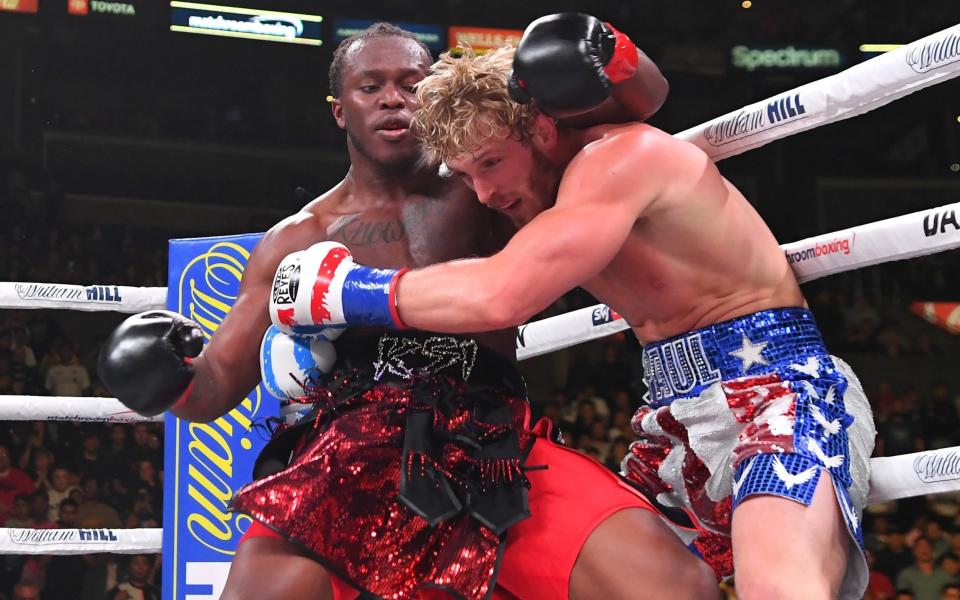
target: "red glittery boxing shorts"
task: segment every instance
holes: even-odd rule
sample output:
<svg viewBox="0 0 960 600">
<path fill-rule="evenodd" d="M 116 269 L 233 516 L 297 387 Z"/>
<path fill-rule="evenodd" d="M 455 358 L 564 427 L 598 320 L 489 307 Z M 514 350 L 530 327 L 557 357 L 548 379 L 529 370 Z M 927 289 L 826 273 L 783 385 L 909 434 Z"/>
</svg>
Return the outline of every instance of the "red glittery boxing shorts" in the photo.
<svg viewBox="0 0 960 600">
<path fill-rule="evenodd" d="M 337 347 L 346 359 L 324 389 L 309 391 L 316 408 L 301 424 L 277 433 L 265 451 L 264 465 L 292 452 L 289 464 L 243 488 L 234 499 L 234 510 L 251 515 L 255 522 L 245 538 L 274 534 L 309 550 L 333 577 L 336 598 L 355 598 L 358 589 L 374 597 L 409 598 L 437 597 L 438 590 L 466 599 L 509 598 L 566 598 L 570 575 L 583 544 L 598 524 L 615 512 L 628 508 L 653 509 L 646 499 L 595 460 L 550 441 L 545 421 L 531 429 L 522 382 L 511 363 L 467 339 L 387 335 L 373 340 L 375 350 Z"/>
<path fill-rule="evenodd" d="M 532 466 L 545 465 L 547 469 L 532 469 L 526 473 L 531 483 L 529 494 L 531 516 L 512 527 L 507 538 L 492 600 L 509 600 L 513 598 L 545 598 L 566 599 L 571 574 L 582 547 L 595 528 L 608 517 L 621 510 L 634 508 L 654 510 L 646 499 L 615 474 L 586 455 L 541 437 L 536 437 L 526 463 Z M 334 600 L 351 600 L 359 595 L 357 590 L 333 575 L 332 579 Z M 258 522 L 254 521 L 242 541 L 256 537 L 283 539 L 281 535 Z"/>
</svg>

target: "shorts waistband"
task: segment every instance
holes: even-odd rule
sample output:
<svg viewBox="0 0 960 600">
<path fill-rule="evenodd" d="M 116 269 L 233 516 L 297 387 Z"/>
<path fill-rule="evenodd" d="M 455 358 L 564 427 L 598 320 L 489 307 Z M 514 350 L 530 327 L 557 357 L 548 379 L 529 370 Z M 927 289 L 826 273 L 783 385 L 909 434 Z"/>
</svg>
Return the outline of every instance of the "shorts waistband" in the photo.
<svg viewBox="0 0 960 600">
<path fill-rule="evenodd" d="M 650 403 L 656 406 L 667 404 L 675 398 L 695 395 L 711 384 L 747 376 L 769 373 L 783 364 L 796 361 L 799 357 L 828 354 L 812 313 L 806 308 L 792 307 L 765 310 L 712 325 L 667 339 L 646 344 L 643 351 L 643 364 L 646 383 L 650 392 Z"/>
<path fill-rule="evenodd" d="M 407 382 L 434 375 L 441 375 L 473 385 L 487 385 L 505 388 L 517 396 L 525 396 L 525 384 L 515 364 L 498 353 L 469 338 L 419 332 L 400 332 L 357 337 L 337 341 L 338 362 L 337 367 L 365 371 L 372 370 L 371 378 L 378 382 Z"/>
</svg>

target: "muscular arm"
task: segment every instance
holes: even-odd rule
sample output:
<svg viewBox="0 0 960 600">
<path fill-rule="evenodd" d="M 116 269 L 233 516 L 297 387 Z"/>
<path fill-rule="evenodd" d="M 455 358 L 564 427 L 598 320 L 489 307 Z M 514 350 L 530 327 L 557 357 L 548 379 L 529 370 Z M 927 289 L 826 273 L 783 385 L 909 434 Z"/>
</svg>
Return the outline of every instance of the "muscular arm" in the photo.
<svg viewBox="0 0 960 600">
<path fill-rule="evenodd" d="M 290 253 L 307 247 L 316 240 L 315 230 L 310 222 L 315 216 L 305 211 L 285 220 L 267 232 L 255 248 L 245 269 L 237 300 L 224 320 L 200 355 L 192 361 L 195 373 L 193 390 L 187 401 L 171 411 L 178 417 L 192 421 L 208 421 L 218 418 L 239 404 L 260 380 L 259 355 L 260 342 L 270 323 L 267 307 L 274 273 L 282 258 Z"/>
<path fill-rule="evenodd" d="M 406 326 L 418 329 L 454 333 L 476 332 L 518 325 L 545 308 L 560 295 L 596 276 L 610 263 L 622 247 L 636 220 L 657 196 L 657 184 L 652 178 L 644 185 L 628 174 L 636 172 L 636 163 L 646 152 L 634 154 L 624 152 L 624 147 L 633 144 L 629 139 L 582 153 L 568 167 L 554 207 L 542 213 L 521 229 L 502 251 L 488 258 L 448 262 L 409 272 L 400 279 L 397 291 L 399 313 Z"/>
<path fill-rule="evenodd" d="M 657 112 L 665 101 L 669 90 L 669 84 L 657 66 L 643 51 L 638 49 L 639 60 L 636 73 L 630 78 L 612 87 L 610 97 L 597 107 L 581 114 L 561 116 L 558 121 L 564 125 L 581 128 L 606 123 L 619 123 L 645 120 Z"/>
</svg>

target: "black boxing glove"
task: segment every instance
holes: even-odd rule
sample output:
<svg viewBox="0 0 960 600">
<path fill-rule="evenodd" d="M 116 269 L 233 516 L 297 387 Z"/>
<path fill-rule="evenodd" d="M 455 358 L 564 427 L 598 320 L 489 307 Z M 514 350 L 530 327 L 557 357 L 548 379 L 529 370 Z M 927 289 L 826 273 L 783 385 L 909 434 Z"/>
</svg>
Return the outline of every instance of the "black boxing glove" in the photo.
<svg viewBox="0 0 960 600">
<path fill-rule="evenodd" d="M 172 407 L 187 396 L 195 374 L 190 359 L 199 355 L 203 347 L 203 334 L 199 325 L 177 313 L 169 311 L 149 311 L 129 317 L 111 334 L 100 351 L 97 370 L 101 381 L 127 407 L 144 416 L 154 416 Z"/>
<path fill-rule="evenodd" d="M 508 84 L 511 97 L 519 103 L 528 103 L 532 98 L 544 114 L 556 117 L 585 112 L 598 106 L 610 96 L 610 87 L 632 77 L 636 71 L 639 59 L 638 49 L 626 35 L 594 17 L 580 13 L 569 12 L 549 15 L 536 20 L 527 27 L 517 47 Z"/>
</svg>

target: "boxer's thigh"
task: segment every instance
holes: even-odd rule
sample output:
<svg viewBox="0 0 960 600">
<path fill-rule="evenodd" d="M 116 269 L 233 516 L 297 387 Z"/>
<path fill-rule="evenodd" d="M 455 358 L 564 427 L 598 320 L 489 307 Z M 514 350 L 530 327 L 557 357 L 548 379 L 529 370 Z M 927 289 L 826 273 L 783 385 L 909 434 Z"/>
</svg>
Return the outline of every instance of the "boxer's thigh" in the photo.
<svg viewBox="0 0 960 600">
<path fill-rule="evenodd" d="M 261 536 L 243 540 L 239 546 L 232 562 L 228 579 L 220 600 L 253 600 L 274 599 L 323 600 L 341 600 L 352 596 L 334 593 L 330 576 L 321 565 L 292 543 L 280 537 Z"/>
<path fill-rule="evenodd" d="M 720 597 L 720 591 L 713 571 L 708 564 L 693 554 L 656 513 L 639 509 L 626 509 L 613 514 L 603 521 L 591 534 L 582 548 L 571 577 L 569 597 L 573 600 L 599 599 L 612 600 L 635 600 L 668 598 L 707 600 Z"/>
<path fill-rule="evenodd" d="M 527 471 L 531 483 L 530 498 L 531 517 L 508 530 L 505 550 L 497 584 L 518 598 L 556 599 L 602 597 L 614 599 L 616 595 L 596 596 L 600 591 L 622 589 L 619 583 L 636 584 L 627 597 L 635 598 L 647 572 L 653 574 L 655 569 L 642 566 L 652 546 L 674 567 L 688 565 L 699 573 L 701 563 L 663 522 L 646 499 L 617 475 L 583 454 L 539 437 L 525 463 L 531 467 L 543 466 L 547 468 Z M 712 579 L 712 572 L 703 564 L 704 572 Z M 624 565 L 630 565 L 626 572 L 618 570 Z M 609 585 L 599 579 L 608 579 L 614 582 Z"/>
</svg>

